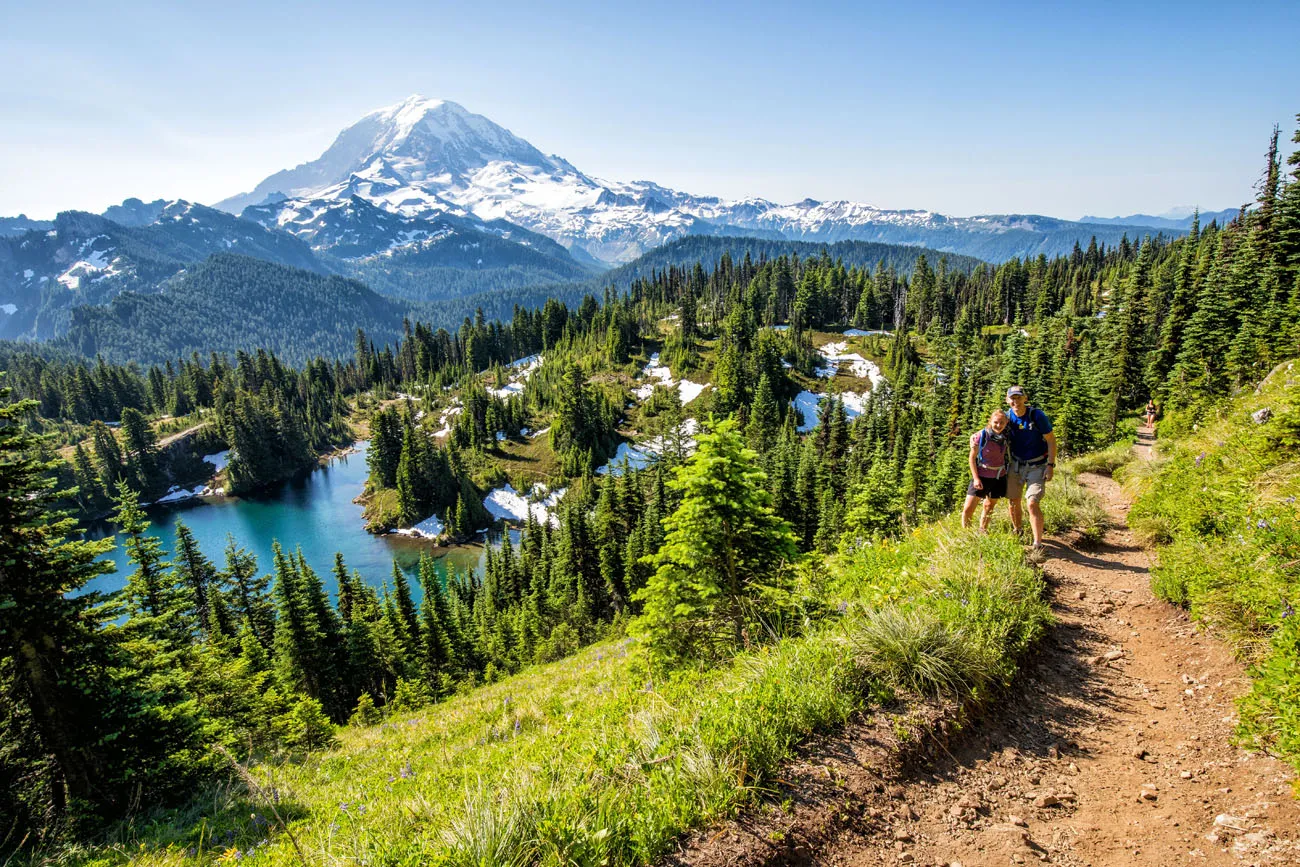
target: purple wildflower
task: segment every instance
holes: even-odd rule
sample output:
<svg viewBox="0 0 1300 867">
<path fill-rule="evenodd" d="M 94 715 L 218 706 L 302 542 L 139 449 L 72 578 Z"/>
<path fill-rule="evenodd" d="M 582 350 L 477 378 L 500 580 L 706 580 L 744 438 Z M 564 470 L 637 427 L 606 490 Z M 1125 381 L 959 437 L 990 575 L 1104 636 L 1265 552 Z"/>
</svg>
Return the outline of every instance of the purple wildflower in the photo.
<svg viewBox="0 0 1300 867">
<path fill-rule="evenodd" d="M 403 779 L 413 778 L 414 774 L 409 761 L 404 764 L 400 770 L 400 777 Z"/>
<path fill-rule="evenodd" d="M 1202 462 L 1206 456 L 1206 452 L 1202 451 L 1195 460 L 1195 464 L 1198 468 L 1201 466 Z"/>
</svg>

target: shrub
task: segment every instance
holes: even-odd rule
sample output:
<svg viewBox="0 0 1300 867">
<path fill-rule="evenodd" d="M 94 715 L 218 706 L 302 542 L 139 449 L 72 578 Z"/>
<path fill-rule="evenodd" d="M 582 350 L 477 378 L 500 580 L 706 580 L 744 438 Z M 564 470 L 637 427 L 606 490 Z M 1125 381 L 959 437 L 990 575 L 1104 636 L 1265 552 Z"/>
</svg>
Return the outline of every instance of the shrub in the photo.
<svg viewBox="0 0 1300 867">
<path fill-rule="evenodd" d="M 336 728 L 325 713 L 319 700 L 302 696 L 287 712 L 276 720 L 281 742 L 288 749 L 318 750 L 333 746 Z"/>
<path fill-rule="evenodd" d="M 349 720 L 349 725 L 364 726 L 374 725 L 382 720 L 382 714 L 376 706 L 369 692 L 363 692 L 359 698 L 356 707 Z"/>
<path fill-rule="evenodd" d="M 390 703 L 391 710 L 404 711 L 417 710 L 433 703 L 434 697 L 429 688 L 424 682 L 415 679 L 399 678 L 396 683 L 393 698 Z"/>
</svg>

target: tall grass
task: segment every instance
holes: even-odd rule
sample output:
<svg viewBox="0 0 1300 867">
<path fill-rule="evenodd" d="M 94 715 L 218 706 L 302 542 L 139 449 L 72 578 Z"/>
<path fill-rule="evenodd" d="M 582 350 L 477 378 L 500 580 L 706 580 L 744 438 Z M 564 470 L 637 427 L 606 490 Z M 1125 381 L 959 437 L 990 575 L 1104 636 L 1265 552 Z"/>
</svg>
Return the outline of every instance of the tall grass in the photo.
<svg viewBox="0 0 1300 867">
<path fill-rule="evenodd" d="M 1257 392 L 1244 394 L 1214 413 L 1182 427 L 1183 437 L 1162 442 L 1160 459 L 1145 467 L 1134 464 L 1124 470 L 1123 483 L 1140 492 L 1129 521 L 1142 537 L 1158 545 L 1151 586 L 1158 596 L 1188 608 L 1193 617 L 1233 646 L 1250 668 L 1253 688 L 1240 702 L 1241 718 L 1238 735 L 1243 743 L 1278 753 L 1300 769 L 1300 649 L 1293 611 L 1300 600 L 1300 475 L 1300 395 L 1293 379 L 1274 375 Z M 1256 425 L 1250 413 L 1267 406 L 1273 418 Z"/>
</svg>

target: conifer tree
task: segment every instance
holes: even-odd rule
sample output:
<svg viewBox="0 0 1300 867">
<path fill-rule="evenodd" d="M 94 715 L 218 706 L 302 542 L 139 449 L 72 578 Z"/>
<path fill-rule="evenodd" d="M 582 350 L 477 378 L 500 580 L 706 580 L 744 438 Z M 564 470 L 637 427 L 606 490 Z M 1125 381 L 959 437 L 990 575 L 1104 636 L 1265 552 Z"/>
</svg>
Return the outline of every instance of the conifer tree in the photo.
<svg viewBox="0 0 1300 867">
<path fill-rule="evenodd" d="M 209 623 L 209 588 L 218 576 L 215 567 L 201 552 L 191 530 L 186 524 L 178 521 L 176 529 L 176 576 L 178 583 L 189 591 L 188 610 L 202 629 L 206 631 Z"/>
<path fill-rule="evenodd" d="M 225 556 L 226 567 L 220 575 L 220 582 L 230 589 L 229 604 L 236 620 L 249 630 L 250 637 L 256 641 L 264 652 L 271 652 L 275 630 L 275 604 L 268 594 L 271 579 L 270 575 L 258 576 L 256 555 L 238 546 L 233 537 L 228 535 Z"/>
<path fill-rule="evenodd" d="M 681 504 L 664 522 L 666 537 L 660 551 L 651 558 L 656 571 L 638 597 L 645 605 L 637 628 L 648 637 L 654 656 L 665 661 L 717 657 L 762 637 L 755 631 L 768 629 L 765 618 L 782 605 L 782 566 L 796 557 L 795 536 L 789 525 L 771 511 L 771 498 L 765 489 L 766 476 L 753 465 L 757 454 L 745 447 L 733 421 L 728 420 L 700 436 L 697 451 L 676 473 L 670 487 L 682 494 Z"/>
<path fill-rule="evenodd" d="M 169 750 L 181 748 L 192 732 L 186 718 L 162 718 L 119 640 L 120 633 L 103 627 L 116 613 L 97 592 L 77 592 L 112 567 L 97 559 L 111 548 L 111 541 L 79 541 L 75 522 L 51 508 L 57 496 L 48 475 L 53 466 L 31 458 L 39 442 L 21 423 L 36 402 L 8 403 L 9 389 L 0 388 L 0 564 L 0 697 L 7 709 L 0 717 L 0 735 L 13 780 L 23 780 L 0 792 L 0 815 L 6 826 L 47 831 L 76 803 L 110 816 L 124 810 L 136 785 L 157 783 L 159 774 L 177 771 L 168 761 Z M 170 785 L 185 785 L 194 775 L 186 772 Z"/>
<path fill-rule="evenodd" d="M 123 596 L 130 619 L 128 624 L 132 630 L 159 644 L 165 652 L 176 652 L 189 647 L 196 624 L 189 610 L 193 600 L 176 581 L 158 538 L 148 533 L 149 523 L 139 504 L 139 496 L 123 479 L 118 482 L 117 512 L 115 520 L 123 537 L 128 560 L 136 567 L 127 577 Z"/>
</svg>

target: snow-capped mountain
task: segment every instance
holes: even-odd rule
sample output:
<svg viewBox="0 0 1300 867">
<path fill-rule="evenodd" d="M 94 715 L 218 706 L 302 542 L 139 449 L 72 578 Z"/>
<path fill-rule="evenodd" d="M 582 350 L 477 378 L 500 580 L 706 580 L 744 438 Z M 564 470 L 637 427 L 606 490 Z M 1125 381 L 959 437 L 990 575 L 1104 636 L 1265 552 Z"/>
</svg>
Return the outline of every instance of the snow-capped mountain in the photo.
<svg viewBox="0 0 1300 867">
<path fill-rule="evenodd" d="M 729 200 L 675 191 L 649 181 L 613 182 L 589 176 L 559 156 L 547 155 L 512 132 L 450 101 L 413 96 L 398 104 L 370 113 L 342 132 L 320 158 L 267 178 L 251 191 L 216 205 L 236 213 L 255 206 L 258 221 L 268 220 L 305 238 L 319 230 L 304 214 L 328 211 L 337 202 L 362 200 L 402 218 L 426 221 L 457 217 L 472 221 L 504 221 L 558 241 L 580 261 L 624 262 L 684 234 L 739 234 L 812 241 L 865 240 L 926 246 L 999 260 L 1015 255 L 1064 252 L 1095 234 L 1100 242 L 1117 242 L 1126 227 L 1091 225 L 1032 215 L 999 215 L 956 218 L 922 210 L 888 210 L 850 201 L 818 202 L 811 199 L 783 206 L 760 198 Z M 384 238 L 390 250 L 428 240 L 394 224 Z"/>
<path fill-rule="evenodd" d="M 76 305 L 102 303 L 127 290 L 154 292 L 190 265 L 218 252 L 230 252 L 317 272 L 324 270 L 309 246 L 292 235 L 268 229 L 219 210 L 179 200 L 148 203 L 132 200 L 108 210 L 126 223 L 89 213 L 72 211 L 60 213 L 47 229 L 31 229 L 17 236 L 0 237 L 0 338 L 24 336 L 47 338 L 65 330 L 69 310 Z"/>
</svg>

